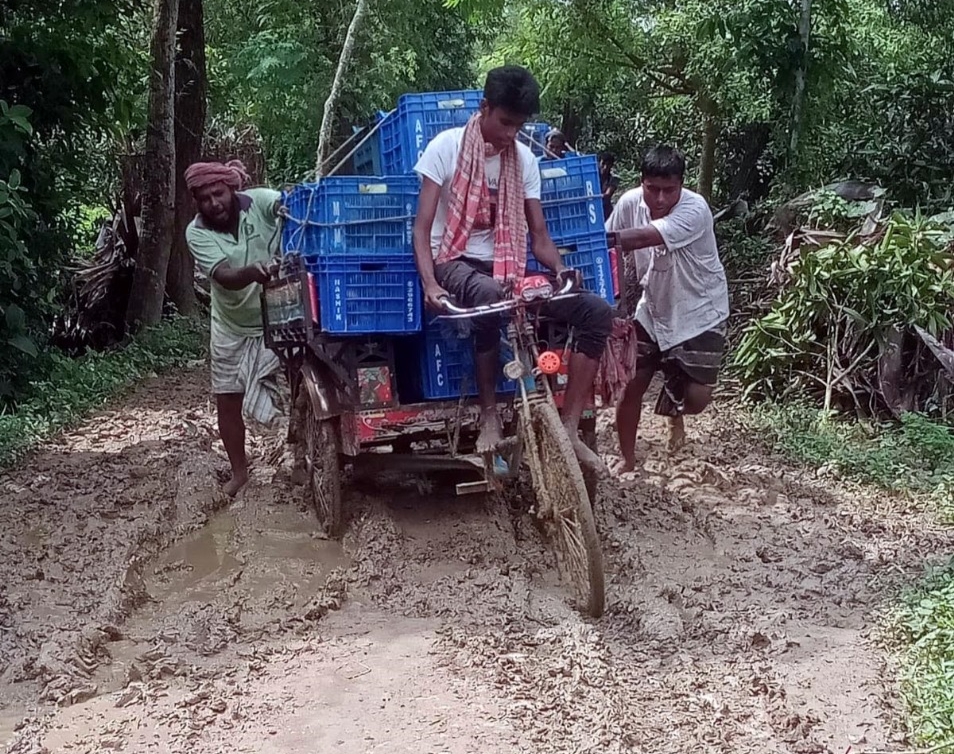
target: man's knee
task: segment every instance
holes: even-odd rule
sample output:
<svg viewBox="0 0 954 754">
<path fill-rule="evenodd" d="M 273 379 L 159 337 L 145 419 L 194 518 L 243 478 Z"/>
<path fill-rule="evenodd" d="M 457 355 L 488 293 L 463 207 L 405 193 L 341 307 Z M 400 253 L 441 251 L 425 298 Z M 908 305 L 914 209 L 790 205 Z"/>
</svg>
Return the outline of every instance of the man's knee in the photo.
<svg viewBox="0 0 954 754">
<path fill-rule="evenodd" d="M 572 323 L 576 331 L 577 341 L 577 351 L 593 359 L 601 358 L 608 339 L 612 332 L 613 324 L 613 312 L 608 303 L 601 298 L 593 294 L 587 294 L 581 307 L 578 322 Z"/>
<path fill-rule="evenodd" d="M 683 413 L 692 415 L 701 413 L 711 402 L 713 387 L 687 380 L 685 392 L 684 405 Z"/>
<path fill-rule="evenodd" d="M 482 306 L 497 303 L 503 300 L 505 295 L 502 285 L 491 276 L 477 273 L 472 276 L 466 291 L 466 295 L 469 300 L 463 304 L 467 306 Z"/>
</svg>

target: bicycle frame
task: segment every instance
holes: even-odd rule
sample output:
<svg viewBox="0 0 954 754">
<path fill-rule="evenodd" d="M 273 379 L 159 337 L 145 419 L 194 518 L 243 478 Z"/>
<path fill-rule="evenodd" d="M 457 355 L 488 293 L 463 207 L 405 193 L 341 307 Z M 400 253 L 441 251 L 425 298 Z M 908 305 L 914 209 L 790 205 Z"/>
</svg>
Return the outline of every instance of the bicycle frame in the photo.
<svg viewBox="0 0 954 754">
<path fill-rule="evenodd" d="M 526 316 L 546 303 L 578 296 L 573 281 L 569 279 L 559 292 L 545 297 L 538 297 L 528 300 L 513 298 L 489 305 L 466 308 L 456 306 L 447 299 L 441 299 L 448 314 L 437 317 L 445 319 L 474 319 L 490 315 L 512 314 L 507 330 L 507 341 L 512 351 L 512 359 L 504 367 L 504 374 L 518 383 L 521 420 L 529 426 L 531 404 L 536 401 L 555 401 L 549 381 L 538 365 L 539 345 L 534 317 Z M 508 471 L 503 476 L 510 476 L 518 472 L 523 440 L 519 432 L 512 438 L 506 439 L 497 450 L 501 451 L 513 445 Z M 492 459 L 487 459 L 488 478 L 501 476 L 494 472 Z"/>
</svg>

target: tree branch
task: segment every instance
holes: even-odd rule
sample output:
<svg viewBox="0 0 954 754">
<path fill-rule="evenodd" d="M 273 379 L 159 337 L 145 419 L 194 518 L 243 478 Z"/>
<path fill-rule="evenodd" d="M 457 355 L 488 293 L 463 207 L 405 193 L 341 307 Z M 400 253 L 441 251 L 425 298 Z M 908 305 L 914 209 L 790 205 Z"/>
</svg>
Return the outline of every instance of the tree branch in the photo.
<svg viewBox="0 0 954 754">
<path fill-rule="evenodd" d="M 370 0 L 357 0 L 354 14 L 349 26 L 338 62 L 337 68 L 328 97 L 324 105 L 323 117 L 320 128 L 315 172 L 317 177 L 323 176 L 323 166 L 329 147 L 334 120 L 334 116 L 342 85 L 345 76 L 353 54 L 357 31 L 363 19 L 367 12 Z"/>
</svg>

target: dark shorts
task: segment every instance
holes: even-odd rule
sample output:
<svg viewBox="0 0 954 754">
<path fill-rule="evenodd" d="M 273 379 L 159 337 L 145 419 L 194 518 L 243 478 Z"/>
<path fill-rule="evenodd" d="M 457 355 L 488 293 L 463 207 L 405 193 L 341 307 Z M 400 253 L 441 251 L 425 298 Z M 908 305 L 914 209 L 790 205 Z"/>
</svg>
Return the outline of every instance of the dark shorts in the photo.
<svg viewBox="0 0 954 754">
<path fill-rule="evenodd" d="M 543 305 L 541 311 L 545 316 L 570 325 L 574 331 L 574 350 L 594 359 L 601 357 L 612 328 L 613 311 L 606 301 L 588 291 L 580 295 Z M 461 258 L 435 266 L 435 276 L 438 284 L 449 292 L 459 306 L 470 307 L 496 303 L 504 298 L 503 288 L 493 277 L 493 263 Z M 473 321 L 477 353 L 483 353 L 497 348 L 504 319 L 495 317 L 481 317 Z"/>
<path fill-rule="evenodd" d="M 708 386 L 716 386 L 719 372 L 726 345 L 725 336 L 721 330 L 713 330 L 705 332 L 663 352 L 642 325 L 637 320 L 635 324 L 638 348 L 638 368 L 662 369 L 668 379 L 675 368 L 693 382 Z"/>
</svg>

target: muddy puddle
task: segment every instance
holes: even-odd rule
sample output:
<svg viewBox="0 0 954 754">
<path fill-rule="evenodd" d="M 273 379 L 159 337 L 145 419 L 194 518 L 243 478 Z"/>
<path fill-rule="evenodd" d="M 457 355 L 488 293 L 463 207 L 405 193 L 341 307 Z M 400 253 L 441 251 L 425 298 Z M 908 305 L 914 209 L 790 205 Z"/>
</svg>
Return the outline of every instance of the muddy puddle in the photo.
<svg viewBox="0 0 954 754">
<path fill-rule="evenodd" d="M 215 515 L 198 531 L 168 549 L 144 574 L 146 589 L 152 599 L 166 608 L 189 602 L 211 602 L 221 597 L 223 591 L 238 589 L 248 600 L 265 600 L 279 586 L 294 585 L 306 595 L 314 594 L 333 569 L 347 567 L 349 560 L 340 543 L 319 538 L 314 516 L 304 512 L 270 510 L 258 515 L 250 514 L 240 507 L 237 511 L 226 511 Z"/>
</svg>

